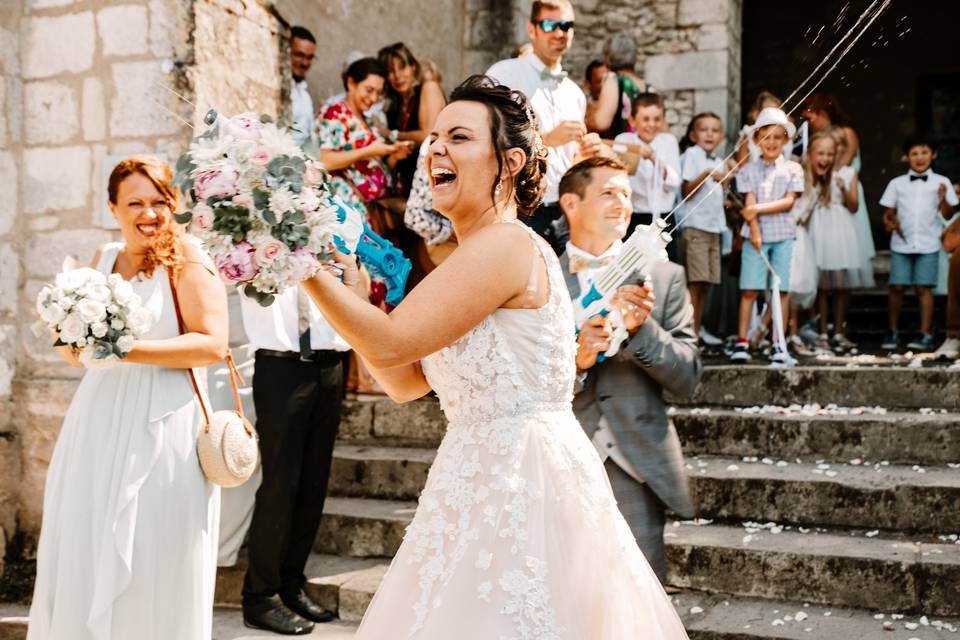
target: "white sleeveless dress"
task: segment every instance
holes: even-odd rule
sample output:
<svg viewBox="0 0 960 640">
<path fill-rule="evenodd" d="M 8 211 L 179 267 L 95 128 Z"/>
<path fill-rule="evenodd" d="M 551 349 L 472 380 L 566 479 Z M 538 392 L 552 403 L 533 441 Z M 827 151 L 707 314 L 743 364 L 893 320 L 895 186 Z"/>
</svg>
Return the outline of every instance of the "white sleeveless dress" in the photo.
<svg viewBox="0 0 960 640">
<path fill-rule="evenodd" d="M 570 640 L 681 639 L 687 637 L 677 614 L 639 549 L 626 522 L 620 514 L 599 456 L 577 421 L 571 407 L 576 348 L 571 304 L 557 258 L 543 240 L 530 232 L 546 262 L 551 292 L 547 303 L 539 309 L 498 309 L 456 342 L 423 360 L 423 371 L 438 396 L 449 423 L 411 525 L 359 629 L 356 640 Z"/>
<path fill-rule="evenodd" d="M 204 420 L 185 370 L 120 362 L 109 369 L 87 370 L 70 405 L 53 452 L 46 481 L 42 529 L 39 542 L 36 581 L 27 640 L 208 640 L 212 634 L 212 612 L 218 540 L 219 488 L 204 479 L 196 454 L 196 438 Z M 167 339 L 179 335 L 167 274 L 159 268 L 150 279 L 130 281 L 156 320 L 146 339 Z M 110 274 L 121 244 L 106 245 L 96 268 Z"/>
</svg>

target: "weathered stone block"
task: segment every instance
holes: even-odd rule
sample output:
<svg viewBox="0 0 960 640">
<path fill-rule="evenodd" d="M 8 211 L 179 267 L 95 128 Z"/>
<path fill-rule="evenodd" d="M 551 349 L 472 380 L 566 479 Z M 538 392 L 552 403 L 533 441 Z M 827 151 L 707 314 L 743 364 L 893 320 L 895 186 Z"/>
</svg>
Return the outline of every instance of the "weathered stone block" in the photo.
<svg viewBox="0 0 960 640">
<path fill-rule="evenodd" d="M 13 155 L 6 151 L 0 151 L 0 202 L 5 203 L 0 209 L 0 236 L 9 232 L 13 227 L 18 209 L 18 169 Z"/>
<path fill-rule="evenodd" d="M 661 90 L 719 88 L 727 85 L 727 51 L 717 51 L 654 55 L 647 58 L 645 64 L 645 81 Z"/>
<path fill-rule="evenodd" d="M 89 148 L 85 146 L 73 147 L 40 147 L 25 150 L 23 155 L 25 172 L 23 181 L 24 211 L 28 213 L 40 213 L 52 210 L 78 208 L 88 205 L 90 185 L 90 169 L 91 161 Z"/>
<path fill-rule="evenodd" d="M 77 102 L 72 88 L 62 83 L 53 81 L 27 82 L 24 87 L 25 111 L 25 141 L 30 144 L 53 144 L 66 142 L 75 136 L 79 128 Z"/>
<path fill-rule="evenodd" d="M 730 117 L 728 113 L 728 99 L 727 90 L 723 88 L 717 89 L 699 89 L 694 92 L 694 113 L 699 113 L 707 111 L 713 112 L 719 115 L 723 120 L 725 125 L 729 121 Z"/>
<path fill-rule="evenodd" d="M 720 24 L 715 23 L 702 25 L 699 30 L 699 33 L 695 41 L 698 50 L 702 51 L 720 49 L 728 50 L 734 43 L 729 27 L 725 24 Z"/>
<path fill-rule="evenodd" d="M 111 239 L 110 234 L 104 230 L 90 229 L 82 230 L 64 230 L 35 234 L 28 240 L 26 254 L 30 256 L 28 267 L 32 276 L 43 278 L 50 278 L 60 271 L 65 256 L 75 256 L 82 264 L 88 264 L 99 247 Z"/>
<path fill-rule="evenodd" d="M 18 255 L 12 243 L 0 243 L 0 314 L 13 313 L 16 309 L 20 270 Z M 0 397 L 4 396 L 4 388 L 2 384 L 2 363 L 0 363 Z"/>
<path fill-rule="evenodd" d="M 77 73 L 89 69 L 92 65 L 95 48 L 95 35 L 93 12 L 86 11 L 80 13 L 51 17 L 28 18 L 23 21 L 21 48 L 22 74 L 25 79 L 50 77 L 62 73 Z"/>
<path fill-rule="evenodd" d="M 97 77 L 85 78 L 83 85 L 82 108 L 82 126 L 84 140 L 89 141 L 102 140 L 106 134 L 106 108 L 102 83 Z"/>
<path fill-rule="evenodd" d="M 147 8 L 141 5 L 118 5 L 104 8 L 97 13 L 97 24 L 103 55 L 108 56 L 120 56 L 141 54 L 147 52 L 148 45 Z"/>
<path fill-rule="evenodd" d="M 730 3 L 734 0 L 680 0 L 677 15 L 677 22 L 679 26 L 694 26 L 707 23 L 722 23 L 727 21 L 730 10 Z"/>
<path fill-rule="evenodd" d="M 129 62 L 112 65 L 112 73 L 115 91 L 111 106 L 110 132 L 112 136 L 123 137 L 130 136 L 141 137 L 173 134 L 179 132 L 181 126 L 176 119 L 156 104 L 154 100 L 163 104 L 171 103 L 170 95 L 157 85 L 160 83 L 170 85 L 170 81 L 162 70 L 160 62 Z M 171 109 L 175 109 L 177 105 L 171 104 Z"/>
<path fill-rule="evenodd" d="M 12 536 L 16 529 L 16 519 L 20 479 L 20 444 L 16 434 L 8 431 L 0 431 L 0 551 L 7 540 L 6 536 Z M 8 405 L 0 405 L 5 411 L 10 409 Z"/>
<path fill-rule="evenodd" d="M 58 7 L 67 6 L 71 4 L 75 4 L 78 0 L 26 0 L 26 2 L 28 9 L 40 9 Z"/>
</svg>

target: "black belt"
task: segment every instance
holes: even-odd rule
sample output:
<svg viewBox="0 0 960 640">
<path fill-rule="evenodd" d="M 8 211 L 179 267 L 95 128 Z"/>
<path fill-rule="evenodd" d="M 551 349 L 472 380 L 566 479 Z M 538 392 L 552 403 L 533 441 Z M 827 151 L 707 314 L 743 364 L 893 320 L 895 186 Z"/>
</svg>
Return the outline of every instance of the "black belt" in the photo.
<svg viewBox="0 0 960 640">
<path fill-rule="evenodd" d="M 300 361 L 326 365 L 333 365 L 341 362 L 344 352 L 333 350 L 316 350 L 312 352 L 310 356 L 304 357 L 298 352 L 292 351 L 281 351 L 266 349 L 258 349 L 255 356 L 262 357 L 269 357 Z"/>
</svg>

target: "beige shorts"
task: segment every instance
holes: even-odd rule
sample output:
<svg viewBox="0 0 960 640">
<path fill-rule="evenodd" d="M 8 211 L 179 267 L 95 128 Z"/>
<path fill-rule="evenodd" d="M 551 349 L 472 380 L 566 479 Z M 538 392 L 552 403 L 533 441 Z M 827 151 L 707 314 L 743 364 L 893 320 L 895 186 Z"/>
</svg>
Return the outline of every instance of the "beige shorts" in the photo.
<svg viewBox="0 0 960 640">
<path fill-rule="evenodd" d="M 705 282 L 713 284 L 720 284 L 721 277 L 720 234 L 708 232 L 694 228 L 683 228 L 681 236 L 681 245 L 685 269 L 688 282 Z"/>
</svg>

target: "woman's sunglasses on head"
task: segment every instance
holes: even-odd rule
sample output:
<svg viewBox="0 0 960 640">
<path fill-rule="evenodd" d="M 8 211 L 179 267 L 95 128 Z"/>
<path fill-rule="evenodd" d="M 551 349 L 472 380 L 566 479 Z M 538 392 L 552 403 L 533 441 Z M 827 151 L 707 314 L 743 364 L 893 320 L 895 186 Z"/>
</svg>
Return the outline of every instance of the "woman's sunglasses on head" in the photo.
<svg viewBox="0 0 960 640">
<path fill-rule="evenodd" d="M 533 23 L 546 33 L 551 33 L 558 28 L 565 33 L 573 29 L 575 25 L 575 21 L 561 21 L 549 19 L 542 19 Z"/>
</svg>

